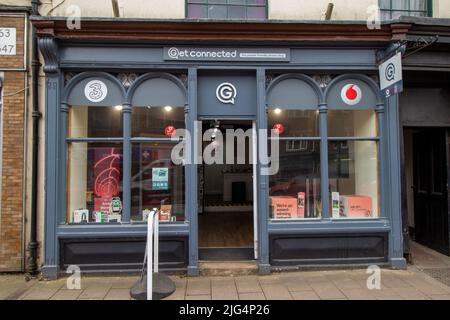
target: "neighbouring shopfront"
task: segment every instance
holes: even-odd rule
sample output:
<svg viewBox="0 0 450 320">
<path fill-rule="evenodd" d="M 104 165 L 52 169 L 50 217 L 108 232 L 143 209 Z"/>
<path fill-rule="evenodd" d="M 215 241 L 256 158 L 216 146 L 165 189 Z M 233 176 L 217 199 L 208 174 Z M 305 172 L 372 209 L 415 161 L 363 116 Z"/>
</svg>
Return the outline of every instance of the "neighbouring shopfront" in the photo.
<svg viewBox="0 0 450 320">
<path fill-rule="evenodd" d="M 34 18 L 33 23 L 38 29 L 40 49 L 45 59 L 46 85 L 45 244 L 44 275 L 54 277 L 70 265 L 79 265 L 83 271 L 134 271 L 140 268 L 145 246 L 146 218 L 151 210 L 158 209 L 160 220 L 160 257 L 162 270 L 198 275 L 200 260 L 255 260 L 262 274 L 278 269 L 330 265 L 378 265 L 404 269 L 401 217 L 399 131 L 399 110 L 397 97 L 384 98 L 380 93 L 377 75 L 376 53 L 386 49 L 392 39 L 392 26 L 386 25 L 379 31 L 366 31 L 366 25 L 355 23 L 351 33 L 332 23 L 323 25 L 267 23 L 253 23 L 245 25 L 255 32 L 251 35 L 236 30 L 234 23 L 218 23 L 208 32 L 197 22 L 105 21 L 83 20 L 83 31 L 67 30 L 62 19 Z M 247 132 L 246 139 L 241 141 L 245 156 L 231 152 L 231 163 L 209 163 L 198 155 L 208 153 L 223 133 L 223 151 L 223 158 L 240 145 L 224 133 L 229 130 Z M 186 146 L 183 162 L 177 163 L 171 158 L 174 146 Z M 262 160 L 275 153 L 279 155 L 278 170 L 270 173 L 272 164 Z M 126 23 L 129 29 L 140 30 L 134 39 L 122 26 Z M 185 129 L 191 135 L 173 138 L 173 133 Z M 110 29 L 118 32 L 112 38 Z"/>
</svg>

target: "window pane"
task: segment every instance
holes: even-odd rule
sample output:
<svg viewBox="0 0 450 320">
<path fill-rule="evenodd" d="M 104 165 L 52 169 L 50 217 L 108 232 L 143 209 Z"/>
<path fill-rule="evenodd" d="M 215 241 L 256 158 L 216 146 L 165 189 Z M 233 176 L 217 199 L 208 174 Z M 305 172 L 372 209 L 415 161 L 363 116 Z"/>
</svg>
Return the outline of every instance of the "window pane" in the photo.
<svg viewBox="0 0 450 320">
<path fill-rule="evenodd" d="M 180 165 L 175 165 L 171 160 L 171 151 L 174 144 L 142 143 L 132 145 L 132 179 L 131 183 L 132 189 L 132 212 L 131 217 L 133 221 L 141 221 L 146 220 L 146 214 L 155 208 L 159 210 L 161 221 L 171 222 L 177 222 L 184 221 L 185 194 L 184 179 L 184 167 Z"/>
<path fill-rule="evenodd" d="M 391 6 L 391 0 L 380 0 L 380 9 L 391 9 L 390 4 Z"/>
<path fill-rule="evenodd" d="M 167 130 L 171 128 L 176 129 L 180 129 L 185 128 L 185 117 L 184 108 L 178 107 L 134 107 L 132 113 L 132 136 L 135 137 L 170 138 L 170 135 Z"/>
<path fill-rule="evenodd" d="M 405 10 L 409 10 L 409 0 L 393 0 L 392 3 L 392 9 Z"/>
<path fill-rule="evenodd" d="M 320 187 L 320 141 L 299 141 L 289 140 L 287 141 L 280 141 L 279 170 L 277 174 L 269 176 L 270 216 L 273 219 L 289 219 L 320 218 L 322 210 Z"/>
<path fill-rule="evenodd" d="M 410 10 L 421 11 L 426 11 L 427 9 L 427 0 L 410 0 Z"/>
<path fill-rule="evenodd" d="M 378 152 L 377 143 L 372 141 L 329 141 L 329 163 L 330 199 L 331 216 L 334 218 L 363 218 L 378 217 L 378 204 L 379 200 L 378 195 Z"/>
<path fill-rule="evenodd" d="M 223 5 L 209 5 L 208 8 L 208 18 L 215 19 L 226 19 L 227 17 L 227 6 Z"/>
<path fill-rule="evenodd" d="M 246 0 L 228 0 L 228 4 L 233 5 L 244 5 L 246 4 Z"/>
<path fill-rule="evenodd" d="M 198 5 L 192 4 L 188 6 L 188 18 L 199 19 L 208 17 L 207 6 L 205 5 Z"/>
<path fill-rule="evenodd" d="M 68 145 L 67 182 L 67 204 L 68 212 L 67 221 L 70 223 L 98 223 L 121 222 L 122 212 L 122 146 L 118 143 L 72 143 Z"/>
<path fill-rule="evenodd" d="M 254 5 L 265 6 L 266 4 L 266 0 L 247 0 L 247 4 L 250 5 Z"/>
<path fill-rule="evenodd" d="M 280 127 L 280 137 L 319 137 L 319 113 L 315 110 L 304 110 L 282 109 L 270 109 L 268 115 L 268 129 L 274 129 Z"/>
<path fill-rule="evenodd" d="M 246 18 L 246 7 L 244 6 L 230 6 L 228 9 L 228 17 L 231 19 L 241 19 L 241 20 Z"/>
<path fill-rule="evenodd" d="M 123 133 L 122 132 L 123 120 L 122 115 L 121 106 L 113 107 L 97 107 L 75 106 L 70 108 L 69 117 L 69 121 L 68 136 L 72 138 L 79 138 L 88 137 L 92 138 L 115 137 L 122 137 Z"/>
<path fill-rule="evenodd" d="M 377 119 L 375 111 L 371 110 L 329 110 L 327 119 L 328 133 L 329 137 L 377 137 Z"/>
<path fill-rule="evenodd" d="M 247 18 L 249 19 L 262 20 L 266 18 L 266 8 L 264 7 L 247 7 Z"/>
</svg>

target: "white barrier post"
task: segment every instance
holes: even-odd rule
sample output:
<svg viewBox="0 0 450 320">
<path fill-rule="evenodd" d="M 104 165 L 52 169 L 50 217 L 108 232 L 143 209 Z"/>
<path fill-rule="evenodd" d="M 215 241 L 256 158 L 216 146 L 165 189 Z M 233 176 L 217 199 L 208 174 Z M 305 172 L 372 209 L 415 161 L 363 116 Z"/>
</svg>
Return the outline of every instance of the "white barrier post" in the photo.
<svg viewBox="0 0 450 320">
<path fill-rule="evenodd" d="M 153 286 L 152 287 L 153 274 L 153 270 L 158 273 L 159 255 L 159 219 L 158 212 L 156 209 L 153 214 L 149 214 L 148 218 L 147 229 L 147 284 L 147 300 L 152 300 Z"/>
<path fill-rule="evenodd" d="M 147 247 L 147 300 L 152 300 L 152 294 L 153 290 L 152 285 L 152 277 L 153 273 L 152 269 L 153 265 L 153 256 L 152 252 L 153 246 L 153 222 L 154 216 L 153 214 L 149 214 L 147 224 L 147 244 L 146 249 Z"/>
<path fill-rule="evenodd" d="M 154 233 L 153 231 L 154 239 L 154 245 L 153 249 L 154 259 L 153 257 L 154 268 L 153 268 L 155 273 L 158 273 L 159 269 L 159 215 L 156 211 L 155 216 L 153 223 L 154 225 Z"/>
</svg>

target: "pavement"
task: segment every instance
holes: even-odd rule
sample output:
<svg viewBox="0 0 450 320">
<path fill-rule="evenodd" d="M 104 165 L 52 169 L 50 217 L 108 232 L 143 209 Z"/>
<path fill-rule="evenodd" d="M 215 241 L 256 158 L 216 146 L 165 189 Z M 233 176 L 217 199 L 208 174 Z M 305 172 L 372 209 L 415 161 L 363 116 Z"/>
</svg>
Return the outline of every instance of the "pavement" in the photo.
<svg viewBox="0 0 450 320">
<path fill-rule="evenodd" d="M 313 271 L 274 273 L 267 276 L 247 275 L 243 276 L 209 277 L 204 276 L 195 278 L 180 276 L 170 276 L 176 285 L 176 291 L 166 300 L 320 300 L 450 300 L 450 286 L 445 285 L 443 280 L 437 277 L 430 276 L 427 270 L 443 269 L 450 270 L 450 257 L 444 256 L 414 243 L 413 250 L 415 259 L 413 265 L 409 265 L 407 270 L 400 270 L 380 269 L 380 288 L 370 290 L 367 285 L 368 279 L 372 274 L 368 274 L 366 269 Z M 85 276 L 81 277 L 81 289 L 69 290 L 67 286 L 67 278 L 63 278 L 53 281 L 34 279 L 27 281 L 23 275 L 3 274 L 0 278 L 0 300 L 130 300 L 129 290 L 137 280 L 138 276 L 103 276 L 99 277 Z"/>
</svg>

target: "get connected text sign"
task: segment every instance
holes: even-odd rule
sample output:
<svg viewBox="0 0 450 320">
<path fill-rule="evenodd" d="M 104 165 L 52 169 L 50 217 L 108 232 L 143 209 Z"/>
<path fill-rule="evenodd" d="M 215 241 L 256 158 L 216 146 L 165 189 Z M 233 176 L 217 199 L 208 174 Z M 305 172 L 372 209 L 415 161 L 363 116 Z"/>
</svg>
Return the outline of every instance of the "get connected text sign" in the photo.
<svg viewBox="0 0 450 320">
<path fill-rule="evenodd" d="M 212 47 L 208 48 L 184 47 L 164 47 L 164 60 L 173 61 L 221 61 L 228 62 L 239 61 L 286 62 L 290 62 L 290 49 L 269 48 L 265 49 L 257 48 L 216 48 Z"/>
</svg>

